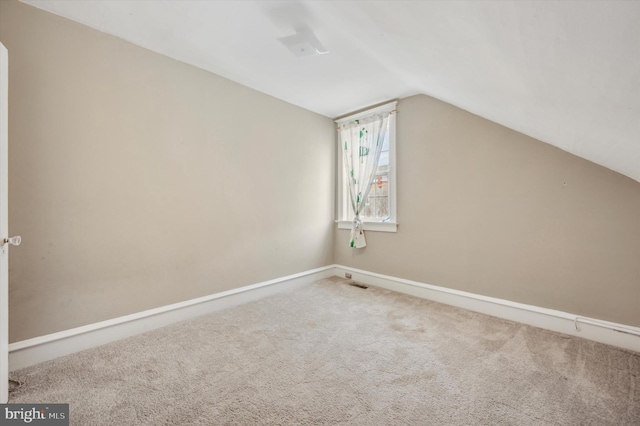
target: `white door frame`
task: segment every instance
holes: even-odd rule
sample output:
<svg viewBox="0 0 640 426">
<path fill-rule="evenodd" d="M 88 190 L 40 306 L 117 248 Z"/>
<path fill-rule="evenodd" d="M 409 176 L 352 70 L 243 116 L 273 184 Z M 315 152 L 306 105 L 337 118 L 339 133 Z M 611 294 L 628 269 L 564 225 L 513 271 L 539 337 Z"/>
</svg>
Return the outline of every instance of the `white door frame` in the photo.
<svg viewBox="0 0 640 426">
<path fill-rule="evenodd" d="M 8 403 L 8 375 L 9 371 L 8 360 L 8 258 L 9 244 L 4 244 L 4 239 L 8 237 L 8 136 L 8 51 L 0 42 L 0 242 L 1 246 L 0 251 L 0 403 Z"/>
</svg>

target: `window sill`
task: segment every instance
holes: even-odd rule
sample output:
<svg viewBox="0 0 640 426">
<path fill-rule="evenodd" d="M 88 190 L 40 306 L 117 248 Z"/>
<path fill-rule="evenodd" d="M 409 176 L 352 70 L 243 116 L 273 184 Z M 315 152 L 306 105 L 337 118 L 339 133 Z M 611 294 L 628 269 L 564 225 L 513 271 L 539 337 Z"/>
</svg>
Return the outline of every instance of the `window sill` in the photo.
<svg viewBox="0 0 640 426">
<path fill-rule="evenodd" d="M 397 232 L 398 223 L 392 222 L 363 222 L 363 228 L 365 231 L 386 232 Z M 340 221 L 336 221 L 338 224 L 338 229 L 351 229 L 353 221 L 338 220 Z"/>
</svg>

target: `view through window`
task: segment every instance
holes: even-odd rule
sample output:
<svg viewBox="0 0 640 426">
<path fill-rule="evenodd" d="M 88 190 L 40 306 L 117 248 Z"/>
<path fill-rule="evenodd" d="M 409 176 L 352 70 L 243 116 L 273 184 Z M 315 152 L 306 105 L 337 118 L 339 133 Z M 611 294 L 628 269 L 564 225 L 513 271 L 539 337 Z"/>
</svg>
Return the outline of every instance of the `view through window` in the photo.
<svg viewBox="0 0 640 426">
<path fill-rule="evenodd" d="M 371 186 L 368 198 L 363 213 L 363 219 L 384 222 L 390 220 L 389 201 L 389 134 L 385 131 L 383 147 L 380 156 L 379 162 L 377 167 L 376 176 Z"/>
</svg>

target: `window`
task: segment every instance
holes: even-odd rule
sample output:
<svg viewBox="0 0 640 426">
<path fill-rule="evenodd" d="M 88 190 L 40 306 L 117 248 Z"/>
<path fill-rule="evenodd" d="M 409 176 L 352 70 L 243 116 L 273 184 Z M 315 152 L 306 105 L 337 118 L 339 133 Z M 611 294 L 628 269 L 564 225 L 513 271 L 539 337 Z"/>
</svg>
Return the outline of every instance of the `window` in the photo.
<svg viewBox="0 0 640 426">
<path fill-rule="evenodd" d="M 365 231 L 375 231 L 396 232 L 397 228 L 396 215 L 396 197 L 395 184 L 396 179 L 395 154 L 396 108 L 397 102 L 393 102 L 363 112 L 336 120 L 338 126 L 349 121 L 362 120 L 375 114 L 390 113 L 388 128 L 384 135 L 383 143 L 374 179 L 371 185 L 370 191 L 363 210 L 360 215 Z M 340 229 L 351 229 L 354 214 L 349 197 L 349 192 L 347 184 L 341 142 L 338 136 L 338 213 L 338 225 Z"/>
</svg>

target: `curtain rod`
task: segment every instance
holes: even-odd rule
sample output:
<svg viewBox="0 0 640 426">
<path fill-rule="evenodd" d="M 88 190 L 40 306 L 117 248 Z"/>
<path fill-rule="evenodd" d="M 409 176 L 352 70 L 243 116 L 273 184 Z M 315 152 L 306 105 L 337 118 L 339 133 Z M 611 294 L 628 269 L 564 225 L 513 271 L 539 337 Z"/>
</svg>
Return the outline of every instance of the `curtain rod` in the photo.
<svg viewBox="0 0 640 426">
<path fill-rule="evenodd" d="M 397 109 L 396 109 L 389 111 L 389 115 L 391 115 L 398 112 Z M 340 126 L 338 126 L 337 125 L 336 130 L 340 130 Z M 351 120 L 347 121 L 349 122 L 353 120 Z M 354 119 L 353 121 L 356 120 L 358 119 Z"/>
</svg>

